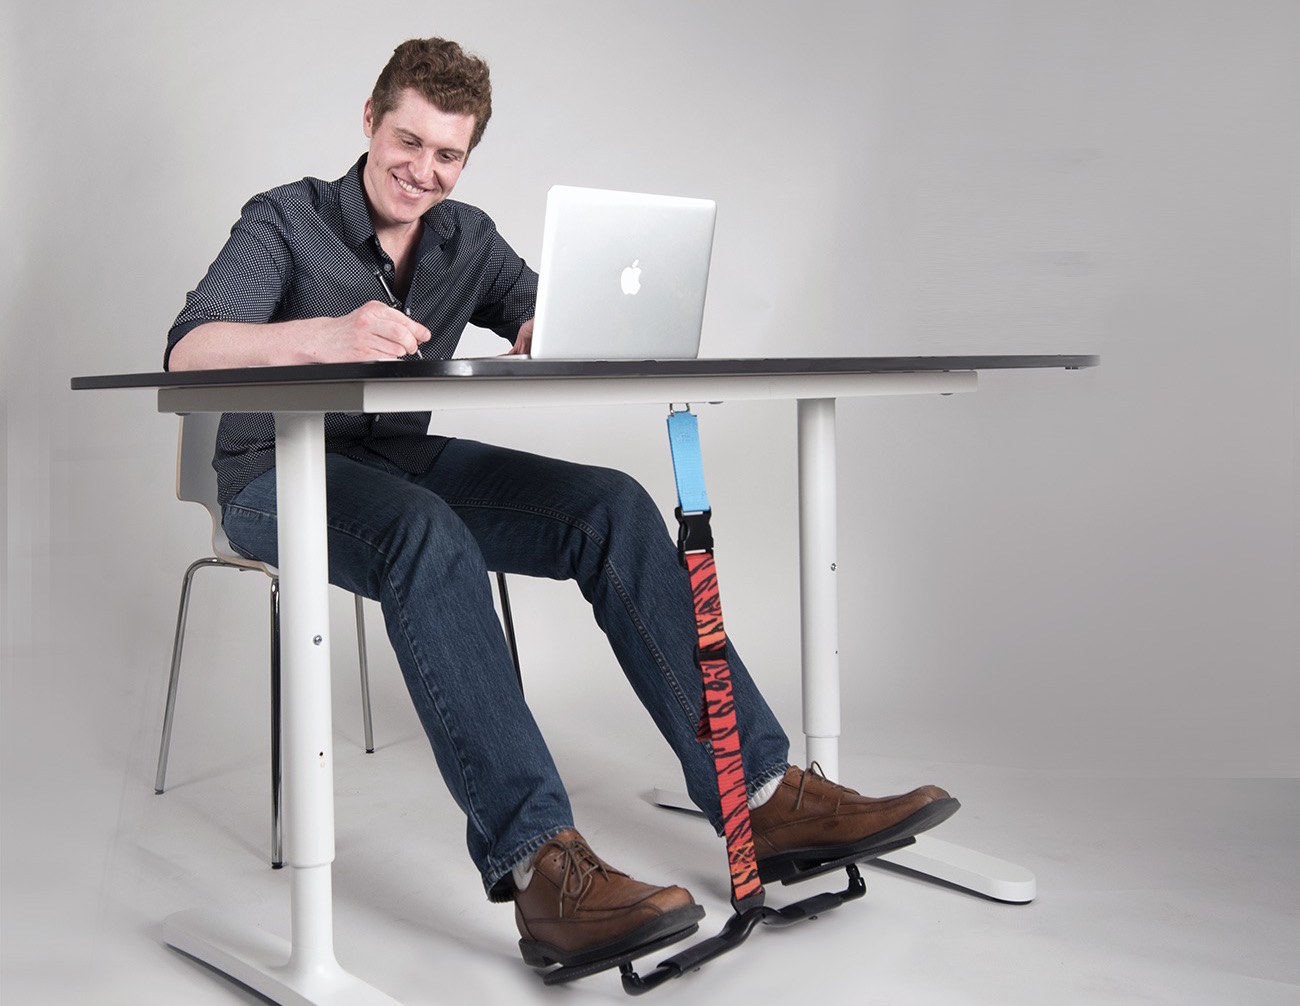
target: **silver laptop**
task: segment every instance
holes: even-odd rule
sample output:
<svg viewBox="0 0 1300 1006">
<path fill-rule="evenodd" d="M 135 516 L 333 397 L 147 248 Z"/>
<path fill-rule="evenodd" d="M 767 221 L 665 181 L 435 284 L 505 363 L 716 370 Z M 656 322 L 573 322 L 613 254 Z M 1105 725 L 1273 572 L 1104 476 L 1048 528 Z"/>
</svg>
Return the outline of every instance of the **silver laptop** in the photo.
<svg viewBox="0 0 1300 1006">
<path fill-rule="evenodd" d="M 657 359 L 692 359 L 698 355 L 717 206 L 712 200 L 631 193 L 555 185 L 548 193 L 541 255 L 536 316 L 530 354 L 534 359 L 596 360 Z"/>
</svg>

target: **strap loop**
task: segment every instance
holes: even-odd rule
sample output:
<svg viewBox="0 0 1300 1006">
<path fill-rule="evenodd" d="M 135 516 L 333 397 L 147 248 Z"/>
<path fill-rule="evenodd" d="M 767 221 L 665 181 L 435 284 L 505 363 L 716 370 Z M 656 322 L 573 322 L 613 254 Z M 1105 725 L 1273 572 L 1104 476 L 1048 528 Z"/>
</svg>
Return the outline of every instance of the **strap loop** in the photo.
<svg viewBox="0 0 1300 1006">
<path fill-rule="evenodd" d="M 678 496 L 678 508 L 685 514 L 707 513 L 710 509 L 704 478 L 698 431 L 698 421 L 687 405 L 685 411 L 670 411 L 667 421 L 670 447 Z"/>
<path fill-rule="evenodd" d="M 740 745 L 740 732 L 732 689 L 710 524 L 711 512 L 705 491 L 696 417 L 688 411 L 669 413 L 668 424 L 679 503 L 674 513 L 679 523 L 678 556 L 689 575 L 697 633 L 696 659 L 701 673 L 703 700 L 697 739 L 711 745 L 715 764 L 731 882 L 731 901 L 737 911 L 761 907 L 765 895 L 758 873 Z"/>
</svg>

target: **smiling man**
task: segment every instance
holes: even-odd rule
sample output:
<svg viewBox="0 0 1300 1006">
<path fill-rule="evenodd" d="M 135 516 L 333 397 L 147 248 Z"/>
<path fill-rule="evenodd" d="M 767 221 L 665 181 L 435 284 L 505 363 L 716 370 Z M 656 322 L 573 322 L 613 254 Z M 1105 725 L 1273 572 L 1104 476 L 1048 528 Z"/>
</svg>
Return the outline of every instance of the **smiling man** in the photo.
<svg viewBox="0 0 1300 1006">
<path fill-rule="evenodd" d="M 490 900 L 514 902 L 522 955 L 533 966 L 588 965 L 629 957 L 692 932 L 703 912 L 684 888 L 638 883 L 599 858 L 577 831 L 559 773 L 520 690 L 493 606 L 488 570 L 577 581 L 631 685 L 679 760 L 690 796 L 721 834 L 723 823 L 711 750 L 696 738 L 703 692 L 690 584 L 655 502 L 625 474 L 427 433 L 429 413 L 388 415 L 329 414 L 325 418 L 327 521 L 330 582 L 381 603 L 389 638 L 444 780 L 466 817 L 468 847 Z M 188 299 L 169 334 L 164 366 L 176 370 L 451 356 L 467 324 L 492 329 L 518 353 L 528 349 L 538 280 L 481 210 L 449 198 L 492 113 L 487 65 L 445 39 L 415 39 L 399 45 L 364 105 L 362 123 L 369 149 L 341 179 L 308 178 L 258 195 L 246 204 L 223 249 Z M 759 869 L 772 874 L 794 859 L 827 861 L 862 855 L 938 824 L 958 808 L 946 791 L 928 785 L 898 797 L 868 798 L 788 763 L 788 740 L 734 649 L 728 650 Z M 274 425 L 269 414 L 227 414 L 222 418 L 214 462 L 227 537 L 244 555 L 277 563 Z M 431 861 L 432 875 L 450 865 Z M 570 686 L 584 687 L 577 668 Z"/>
</svg>

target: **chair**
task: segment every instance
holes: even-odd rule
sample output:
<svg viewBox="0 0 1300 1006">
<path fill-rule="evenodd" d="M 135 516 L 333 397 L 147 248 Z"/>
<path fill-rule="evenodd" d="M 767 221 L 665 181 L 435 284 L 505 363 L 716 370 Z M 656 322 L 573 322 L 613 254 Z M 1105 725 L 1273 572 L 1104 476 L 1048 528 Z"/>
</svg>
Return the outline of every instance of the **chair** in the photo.
<svg viewBox="0 0 1300 1006">
<path fill-rule="evenodd" d="M 197 570 L 205 568 L 227 568 L 264 573 L 270 580 L 271 634 L 270 643 L 271 717 L 272 867 L 279 868 L 283 865 L 281 823 L 281 743 L 279 581 L 278 570 L 271 565 L 242 557 L 230 544 L 222 527 L 215 470 L 211 466 L 220 414 L 194 413 L 180 416 L 177 469 L 177 499 L 205 506 L 212 521 L 212 555 L 195 560 L 183 576 L 154 791 L 163 794 L 174 719 L 176 697 L 192 581 Z M 362 596 L 354 594 L 365 752 L 374 753 L 374 747 Z M 504 573 L 496 574 L 503 626 L 517 677 L 522 681 L 510 602 Z"/>
</svg>

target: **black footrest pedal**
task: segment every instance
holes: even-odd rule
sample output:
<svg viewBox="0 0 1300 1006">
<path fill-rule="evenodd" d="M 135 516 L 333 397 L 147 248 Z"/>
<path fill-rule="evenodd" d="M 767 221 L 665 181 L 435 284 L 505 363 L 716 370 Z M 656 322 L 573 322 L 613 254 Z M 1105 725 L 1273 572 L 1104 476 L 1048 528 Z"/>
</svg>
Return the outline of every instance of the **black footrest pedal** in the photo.
<svg viewBox="0 0 1300 1006">
<path fill-rule="evenodd" d="M 633 959 L 656 951 L 695 934 L 698 930 L 698 924 L 694 924 L 689 927 L 664 936 L 637 947 L 633 951 L 612 955 L 606 958 L 581 964 L 564 965 L 542 973 L 543 984 L 550 986 L 569 982 L 617 967 L 629 968 Z"/>
<path fill-rule="evenodd" d="M 821 861 L 797 854 L 788 854 L 782 857 L 766 860 L 760 863 L 760 878 L 763 883 L 779 882 L 784 885 L 799 883 L 857 863 L 867 862 L 915 843 L 915 837 L 911 836 L 894 841 L 852 850 L 839 858 Z"/>
</svg>

